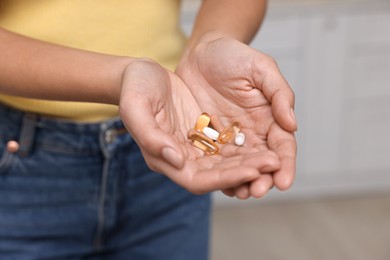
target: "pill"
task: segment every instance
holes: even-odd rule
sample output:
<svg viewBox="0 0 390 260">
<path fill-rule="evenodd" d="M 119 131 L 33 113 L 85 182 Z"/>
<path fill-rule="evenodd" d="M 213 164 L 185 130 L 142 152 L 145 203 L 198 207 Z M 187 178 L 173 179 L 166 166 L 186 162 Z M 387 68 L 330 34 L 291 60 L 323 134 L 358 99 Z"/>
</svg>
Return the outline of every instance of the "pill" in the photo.
<svg viewBox="0 0 390 260">
<path fill-rule="evenodd" d="M 188 137 L 193 141 L 193 145 L 204 151 L 206 154 L 211 155 L 218 153 L 219 149 L 219 148 L 212 139 L 211 139 L 205 135 L 201 132 L 191 129 L 188 133 Z"/>
<path fill-rule="evenodd" d="M 235 136 L 241 129 L 241 127 L 239 123 L 238 122 L 234 122 L 234 123 L 225 128 L 224 128 L 222 132 L 221 131 L 217 140 L 218 143 L 223 144 L 227 143 L 235 138 Z"/>
<path fill-rule="evenodd" d="M 220 133 L 215 130 L 209 127 L 204 127 L 202 131 L 206 136 L 214 140 L 217 140 L 219 135 L 219 134 Z"/>
<path fill-rule="evenodd" d="M 234 122 L 230 127 L 232 127 L 234 131 L 236 134 L 240 132 L 241 128 L 241 126 L 238 122 Z"/>
<path fill-rule="evenodd" d="M 214 129 L 219 132 L 219 133 L 223 131 L 224 127 L 223 123 L 221 121 L 218 116 L 214 115 L 211 115 L 210 118 L 210 122 L 213 128 Z"/>
<path fill-rule="evenodd" d="M 208 126 L 210 122 L 210 118 L 209 114 L 205 113 L 202 113 L 199 117 L 195 125 L 194 129 L 198 131 L 202 131 L 204 127 Z"/>
<path fill-rule="evenodd" d="M 239 146 L 243 145 L 245 142 L 245 134 L 241 132 L 240 132 L 236 134 L 234 141 L 235 144 Z"/>
</svg>

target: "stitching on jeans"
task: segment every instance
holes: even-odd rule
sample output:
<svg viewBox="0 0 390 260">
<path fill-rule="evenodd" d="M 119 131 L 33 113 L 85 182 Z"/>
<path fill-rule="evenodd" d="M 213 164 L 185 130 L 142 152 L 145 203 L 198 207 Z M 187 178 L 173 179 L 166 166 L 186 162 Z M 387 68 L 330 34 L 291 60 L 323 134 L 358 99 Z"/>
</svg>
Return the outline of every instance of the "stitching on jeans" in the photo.
<svg viewBox="0 0 390 260">
<path fill-rule="evenodd" d="M 13 154 L 9 153 L 6 148 L 5 146 L 1 157 L 0 158 L 0 174 L 4 174 L 10 167 L 12 164 L 14 158 Z"/>
</svg>

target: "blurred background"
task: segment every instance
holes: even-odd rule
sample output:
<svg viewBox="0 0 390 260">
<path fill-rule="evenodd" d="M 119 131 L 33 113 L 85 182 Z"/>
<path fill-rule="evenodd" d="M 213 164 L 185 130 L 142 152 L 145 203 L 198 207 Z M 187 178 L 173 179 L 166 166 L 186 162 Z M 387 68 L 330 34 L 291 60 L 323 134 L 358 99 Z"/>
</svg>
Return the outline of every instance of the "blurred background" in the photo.
<svg viewBox="0 0 390 260">
<path fill-rule="evenodd" d="M 329 260 L 390 260 L 390 0 L 269 0 L 268 13 L 260 31 L 251 44 L 255 48 L 274 57 L 296 95 L 296 113 L 299 124 L 298 138 L 298 160 L 296 181 L 290 191 L 282 192 L 273 189 L 264 199 L 243 201 L 226 197 L 220 193 L 215 193 L 212 236 L 212 260 L 262 259 L 271 260 Z M 183 5 L 182 26 L 186 33 L 190 32 L 200 0 L 185 0 Z"/>
</svg>

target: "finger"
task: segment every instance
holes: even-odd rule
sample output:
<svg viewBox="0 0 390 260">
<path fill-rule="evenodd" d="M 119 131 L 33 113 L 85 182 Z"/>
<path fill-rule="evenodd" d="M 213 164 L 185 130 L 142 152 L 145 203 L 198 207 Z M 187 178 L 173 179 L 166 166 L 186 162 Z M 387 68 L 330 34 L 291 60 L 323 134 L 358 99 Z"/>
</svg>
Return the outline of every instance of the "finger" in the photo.
<svg viewBox="0 0 390 260">
<path fill-rule="evenodd" d="M 279 157 L 281 165 L 279 170 L 275 171 L 273 175 L 274 183 L 277 188 L 281 190 L 286 190 L 291 186 L 295 176 L 296 166 L 296 155 L 297 151 L 296 140 L 294 134 L 286 131 L 279 126 L 279 125 L 275 123 L 271 126 L 270 131 L 268 137 L 268 144 L 271 150 L 273 150 Z"/>
<path fill-rule="evenodd" d="M 235 189 L 233 188 L 228 188 L 230 189 L 225 189 L 221 190 L 226 196 L 233 197 L 235 196 Z"/>
<path fill-rule="evenodd" d="M 246 183 L 239 186 L 234 189 L 236 197 L 242 200 L 245 200 L 249 198 L 250 196 L 249 185 L 250 184 Z"/>
<path fill-rule="evenodd" d="M 276 63 L 272 58 L 264 54 L 258 54 L 253 71 L 254 76 L 255 86 L 261 90 L 271 104 L 273 114 L 277 122 L 286 130 L 292 132 L 297 131 L 297 124 L 294 112 L 294 106 L 295 98 L 294 93 L 288 83 L 280 72 Z"/>
<path fill-rule="evenodd" d="M 250 195 L 256 198 L 260 198 L 265 196 L 272 187 L 273 185 L 273 179 L 271 174 L 269 173 L 265 173 L 267 174 L 262 174 L 259 178 L 251 182 L 250 185 L 249 189 Z"/>
<path fill-rule="evenodd" d="M 256 179 L 260 176 L 261 172 L 265 172 L 272 168 L 274 172 L 279 169 L 279 159 L 275 157 L 273 153 L 267 152 L 259 152 L 253 154 L 241 155 L 223 159 L 213 165 L 211 169 L 202 170 L 196 173 L 191 180 L 191 185 L 200 189 L 213 190 L 221 190 L 236 187 Z M 206 157 L 199 160 L 207 159 Z"/>
<path fill-rule="evenodd" d="M 226 157 L 231 157 L 240 155 L 244 158 L 249 161 L 255 161 L 259 162 L 262 156 L 268 156 L 273 159 L 266 164 L 263 164 L 261 170 L 263 172 L 272 172 L 281 166 L 280 165 L 279 156 L 272 150 L 268 149 L 267 144 L 254 147 L 239 146 L 232 144 L 226 144 L 220 149 L 220 154 Z"/>
<path fill-rule="evenodd" d="M 279 159 L 272 153 L 263 153 L 263 152 L 256 156 L 241 155 L 225 158 L 223 156 L 219 155 L 208 156 L 194 160 L 186 160 L 183 168 L 179 170 L 166 163 L 157 157 L 153 157 L 153 163 L 157 165 L 159 170 L 165 174 L 169 178 L 186 189 L 195 194 L 201 194 L 213 191 L 233 188 L 258 178 L 263 169 L 271 169 L 275 170 L 279 169 Z"/>
<path fill-rule="evenodd" d="M 134 98 L 131 107 L 124 112 L 121 112 L 124 123 L 142 150 L 153 156 L 161 157 L 175 167 L 179 169 L 183 168 L 184 161 L 183 154 L 178 141 L 174 139 L 172 133 L 169 133 L 161 129 L 155 118 L 155 113 L 152 109 L 152 105 L 147 100 L 140 98 Z"/>
<path fill-rule="evenodd" d="M 240 165 L 235 167 L 224 169 L 212 169 L 198 172 L 194 174 L 190 181 L 183 186 L 191 192 L 195 194 L 202 194 L 213 191 L 230 189 L 230 188 L 238 186 L 244 183 L 249 182 L 259 177 L 259 173 L 257 169 L 250 166 L 246 166 Z"/>
<path fill-rule="evenodd" d="M 160 172 L 182 187 L 194 194 L 202 194 L 214 191 L 227 189 L 241 185 L 243 183 L 256 179 L 259 175 L 258 170 L 252 166 L 241 165 L 240 160 L 228 158 L 227 159 L 217 155 L 200 158 L 194 161 L 186 160 L 182 169 L 177 169 L 159 157 L 153 156 L 146 156 L 149 161 L 148 165 L 151 165 L 153 170 Z M 222 160 L 226 161 L 226 164 L 217 164 Z M 228 161 L 231 161 L 229 159 L 233 160 L 233 163 Z M 231 167 L 226 167 L 228 165 Z"/>
</svg>

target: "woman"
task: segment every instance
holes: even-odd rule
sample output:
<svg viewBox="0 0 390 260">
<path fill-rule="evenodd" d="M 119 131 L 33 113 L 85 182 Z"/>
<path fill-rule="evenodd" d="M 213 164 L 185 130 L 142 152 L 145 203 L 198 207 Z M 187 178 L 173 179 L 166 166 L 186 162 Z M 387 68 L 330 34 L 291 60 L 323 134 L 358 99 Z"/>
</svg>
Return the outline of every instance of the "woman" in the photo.
<svg viewBox="0 0 390 260">
<path fill-rule="evenodd" d="M 190 40 L 186 41 L 178 28 L 179 0 L 132 1 L 120 0 L 115 2 L 54 0 L 40 1 L 5 0 L 0 2 L 0 93 L 1 112 L 0 207 L 0 259 L 207 259 L 210 200 L 208 192 L 221 189 L 225 194 L 243 199 L 263 196 L 274 185 L 283 190 L 291 185 L 295 170 L 295 120 L 293 114 L 293 93 L 270 57 L 247 46 L 259 27 L 265 11 L 265 1 L 249 0 L 244 2 L 207 0 L 202 3 Z M 226 145 L 216 156 L 205 156 L 187 141 L 186 134 L 202 111 L 217 115 L 226 123 L 240 121 L 247 136 L 244 147 Z"/>
</svg>

